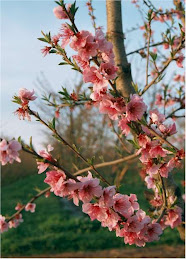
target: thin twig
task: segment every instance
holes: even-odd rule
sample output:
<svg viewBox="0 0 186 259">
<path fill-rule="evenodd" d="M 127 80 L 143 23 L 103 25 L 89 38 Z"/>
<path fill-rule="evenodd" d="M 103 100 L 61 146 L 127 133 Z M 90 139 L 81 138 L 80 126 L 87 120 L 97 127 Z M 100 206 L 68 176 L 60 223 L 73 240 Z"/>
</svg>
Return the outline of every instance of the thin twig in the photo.
<svg viewBox="0 0 186 259">
<path fill-rule="evenodd" d="M 37 199 L 43 195 L 47 192 L 50 191 L 51 187 L 48 187 L 46 188 L 30 199 L 27 203 L 32 203 Z M 8 217 L 7 222 L 11 221 L 13 219 L 22 212 L 25 208 L 27 204 L 26 204 L 22 206 L 20 210 L 19 210 L 15 213 L 9 218 Z"/>
<path fill-rule="evenodd" d="M 122 145 L 123 149 L 129 154 L 131 154 L 131 153 L 126 146 L 126 142 L 125 144 L 120 136 L 120 133 L 119 135 L 114 126 L 113 120 L 112 122 L 111 118 L 110 120 L 112 127 L 114 133 L 115 133 L 119 140 Z"/>
<path fill-rule="evenodd" d="M 43 124 L 49 129 L 52 131 L 59 141 L 63 143 L 64 144 L 79 157 L 80 157 L 82 161 L 84 161 L 87 165 L 91 165 L 90 164 L 86 158 L 81 154 L 72 146 L 58 133 L 56 129 L 52 128 L 42 119 L 41 118 L 39 115 L 39 114 L 36 113 L 29 108 L 28 109 L 29 113 L 35 117 Z M 110 183 L 98 172 L 94 166 L 95 165 L 92 165 L 90 166 L 95 173 L 100 177 L 100 179 L 108 185 L 110 185 Z"/>
<path fill-rule="evenodd" d="M 138 156 L 137 154 L 134 154 L 127 156 L 120 159 L 115 160 L 113 161 L 105 162 L 97 164 L 94 165 L 95 168 L 99 168 L 113 165 L 121 163 L 127 161 L 137 158 Z M 87 171 L 93 169 L 90 167 L 89 167 L 79 170 L 74 174 L 75 176 L 83 173 Z"/>
<path fill-rule="evenodd" d="M 176 50 L 175 50 L 173 55 L 169 57 L 169 58 L 165 64 L 163 68 L 157 75 L 149 84 L 145 86 L 144 90 L 139 94 L 140 96 L 144 94 L 156 81 L 160 76 L 166 69 L 169 65 L 175 58 L 175 55 L 182 49 L 183 45 L 183 44 L 185 40 L 184 40 L 182 41 L 181 41 L 179 45 Z"/>
<path fill-rule="evenodd" d="M 177 152 L 178 150 L 178 148 L 173 145 L 168 141 L 162 137 L 154 130 L 149 126 L 146 126 L 150 132 L 164 143 L 165 143 L 170 147 L 176 150 Z"/>
<path fill-rule="evenodd" d="M 126 56 L 128 56 L 135 53 L 139 53 L 138 52 L 147 48 L 147 46 L 145 46 L 143 47 L 133 51 L 126 54 Z M 165 42 L 163 41 L 156 43 L 150 45 L 149 47 L 153 47 L 161 45 Z"/>
<path fill-rule="evenodd" d="M 146 65 L 146 87 L 148 84 L 148 79 L 149 75 L 148 74 L 149 62 L 150 48 L 151 31 L 151 19 L 148 24 L 149 26 L 147 28 L 148 37 L 147 42 L 147 55 L 146 60 L 147 58 Z"/>
<path fill-rule="evenodd" d="M 184 109 L 183 105 L 182 107 L 181 105 L 180 107 L 171 112 L 170 114 L 166 116 L 166 119 L 173 117 L 171 116 L 174 115 L 174 113 L 182 109 Z M 181 117 L 183 117 L 182 115 Z M 176 117 L 176 116 L 175 115 L 175 117 Z"/>
</svg>

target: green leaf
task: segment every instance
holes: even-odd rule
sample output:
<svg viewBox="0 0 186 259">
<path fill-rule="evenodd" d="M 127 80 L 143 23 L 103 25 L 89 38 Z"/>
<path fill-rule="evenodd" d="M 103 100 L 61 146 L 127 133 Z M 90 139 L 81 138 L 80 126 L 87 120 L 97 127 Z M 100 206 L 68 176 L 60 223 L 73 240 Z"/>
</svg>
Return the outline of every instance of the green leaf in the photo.
<svg viewBox="0 0 186 259">
<path fill-rule="evenodd" d="M 54 49 L 52 49 L 48 52 L 51 54 L 51 53 L 55 53 L 58 52 Z"/>
<path fill-rule="evenodd" d="M 55 117 L 51 120 L 53 121 L 48 122 L 48 124 L 51 129 L 55 129 Z"/>
<path fill-rule="evenodd" d="M 132 81 L 132 85 L 134 89 L 136 92 L 137 94 L 138 92 L 138 85 L 133 82 Z"/>
<path fill-rule="evenodd" d="M 61 3 L 57 2 L 59 1 L 54 1 L 55 3 L 61 6 Z"/>
<path fill-rule="evenodd" d="M 30 138 L 30 147 L 33 151 L 34 147 L 33 149 L 32 139 L 32 135 Z"/>
<path fill-rule="evenodd" d="M 68 63 L 64 62 L 62 62 L 57 65 L 68 65 Z"/>
<path fill-rule="evenodd" d="M 79 153 L 79 152 L 75 144 L 72 144 L 73 149 L 78 153 Z"/>
<path fill-rule="evenodd" d="M 150 55 L 154 62 L 157 58 L 157 54 L 152 52 L 149 52 Z"/>
<path fill-rule="evenodd" d="M 76 7 L 76 1 L 71 5 L 70 10 L 70 12 L 73 16 L 74 17 L 78 9 L 78 7 Z"/>
<path fill-rule="evenodd" d="M 44 38 L 36 38 L 41 41 L 49 43 L 48 42 L 45 38 Z"/>
<path fill-rule="evenodd" d="M 138 143 L 133 140 L 129 139 L 127 141 L 133 145 L 136 149 L 139 149 L 139 147 Z"/>
<path fill-rule="evenodd" d="M 176 153 L 176 150 L 173 148 L 169 147 L 165 147 L 163 148 L 173 153 Z"/>
</svg>

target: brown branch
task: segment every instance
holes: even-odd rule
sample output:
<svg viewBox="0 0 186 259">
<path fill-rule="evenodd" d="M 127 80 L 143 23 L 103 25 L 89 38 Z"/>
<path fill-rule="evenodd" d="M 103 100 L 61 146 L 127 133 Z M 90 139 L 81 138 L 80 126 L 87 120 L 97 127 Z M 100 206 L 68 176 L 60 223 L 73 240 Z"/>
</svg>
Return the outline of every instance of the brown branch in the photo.
<svg viewBox="0 0 186 259">
<path fill-rule="evenodd" d="M 128 53 L 127 52 L 126 56 L 132 55 L 130 54 L 138 53 L 138 52 L 147 48 L 147 46 L 145 46 L 143 47 Z M 153 47 L 161 45 L 165 42 L 163 41 L 161 42 L 155 43 L 150 45 L 149 47 Z"/>
<path fill-rule="evenodd" d="M 176 150 L 177 152 L 178 150 L 178 148 L 173 145 L 168 141 L 162 137 L 154 130 L 149 126 L 146 126 L 150 132 L 164 143 L 166 144 L 170 147 Z"/>
<path fill-rule="evenodd" d="M 166 115 L 166 119 L 170 118 L 174 115 L 174 117 L 178 117 L 175 115 L 174 114 L 178 111 L 185 108 L 183 106 L 182 107 L 181 105 L 180 107 L 171 112 L 167 117 Z M 184 117 L 184 115 L 182 116 L 178 116 L 180 117 Z"/>
<path fill-rule="evenodd" d="M 49 129 L 52 131 L 59 141 L 63 143 L 65 145 L 79 157 L 83 161 L 88 165 L 90 165 L 90 164 L 86 158 L 81 154 L 72 146 L 58 133 L 56 129 L 52 128 L 42 119 L 41 118 L 39 115 L 39 114 L 36 113 L 29 108 L 28 109 L 29 113 L 35 117 L 43 124 Z M 95 165 L 92 165 L 90 166 L 93 171 L 100 177 L 100 179 L 108 185 L 110 185 L 110 183 L 98 172 L 94 166 Z"/>
<path fill-rule="evenodd" d="M 46 188 L 30 199 L 27 203 L 32 203 L 37 199 L 43 195 L 47 192 L 50 191 L 51 187 L 48 187 Z M 7 222 L 11 221 L 13 219 L 22 212 L 25 208 L 27 204 L 26 204 L 22 206 L 20 210 L 19 210 L 15 213 L 9 218 L 8 218 Z"/>
<path fill-rule="evenodd" d="M 163 68 L 148 85 L 146 85 L 142 92 L 139 94 L 140 96 L 144 94 L 156 81 L 160 76 L 166 69 L 173 60 L 175 59 L 175 55 L 182 49 L 183 45 L 183 44 L 185 40 L 181 41 L 179 45 L 172 55 L 172 57 L 171 55 L 165 64 Z"/>
<path fill-rule="evenodd" d="M 120 136 L 120 134 L 118 134 L 118 133 L 115 129 L 113 121 L 110 119 L 110 120 L 112 127 L 114 133 L 115 133 L 119 140 L 122 145 L 123 149 L 129 154 L 131 154 L 131 153 L 127 147 L 126 146 L 126 142 L 125 144 Z"/>
<path fill-rule="evenodd" d="M 138 155 L 134 154 L 127 156 L 120 159 L 119 159 L 113 161 L 105 162 L 97 164 L 94 165 L 95 168 L 99 168 L 113 165 L 127 161 L 131 160 L 138 157 Z M 77 171 L 74 175 L 78 175 L 83 173 L 87 171 L 93 169 L 90 167 L 88 167 Z"/>
<path fill-rule="evenodd" d="M 146 85 L 148 85 L 148 80 L 149 74 L 148 76 L 149 62 L 150 48 L 151 31 L 151 22 L 150 20 L 148 24 L 149 26 L 147 29 L 148 36 L 147 43 L 147 55 L 146 60 L 147 58 L 146 65 Z"/>
</svg>

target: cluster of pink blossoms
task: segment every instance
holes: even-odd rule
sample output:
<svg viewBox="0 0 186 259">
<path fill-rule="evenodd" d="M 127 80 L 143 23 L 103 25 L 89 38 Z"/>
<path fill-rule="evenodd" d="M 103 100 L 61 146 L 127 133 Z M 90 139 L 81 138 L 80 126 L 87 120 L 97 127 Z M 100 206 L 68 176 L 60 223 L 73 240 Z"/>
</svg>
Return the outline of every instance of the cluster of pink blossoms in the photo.
<svg viewBox="0 0 186 259">
<path fill-rule="evenodd" d="M 61 32 L 53 37 L 53 45 L 57 44 L 61 39 L 61 45 L 63 49 L 68 43 L 72 49 L 77 52 L 77 55 L 73 55 L 73 58 L 80 67 L 82 71 L 83 75 L 83 79 L 85 83 L 92 83 L 93 87 L 93 93 L 89 96 L 95 103 L 95 105 L 99 105 L 99 109 L 100 113 L 104 113 L 108 115 L 112 120 L 116 120 L 120 117 L 119 125 L 124 133 L 127 134 L 129 133 L 130 129 L 127 124 L 131 121 L 136 121 L 141 119 L 147 107 L 144 103 L 142 98 L 137 95 L 131 95 L 128 103 L 121 97 L 114 98 L 107 90 L 108 89 L 108 85 L 112 80 L 116 78 L 118 69 L 114 63 L 114 59 L 113 46 L 111 42 L 107 41 L 104 34 L 101 29 L 96 29 L 95 37 L 88 31 L 81 30 L 75 34 L 66 24 L 63 24 Z"/>
<path fill-rule="evenodd" d="M 72 179 L 66 179 L 65 172 L 59 171 L 51 171 L 47 172 L 44 182 L 51 186 L 51 190 L 56 195 L 62 197 L 66 197 L 69 199 L 73 199 L 74 204 L 78 206 L 80 200 L 83 203 L 82 208 L 83 212 L 89 215 L 91 219 L 100 221 L 103 227 L 107 227 L 111 231 L 116 231 L 116 236 L 120 237 L 124 237 L 124 242 L 127 244 L 135 244 L 138 246 L 145 246 L 145 242 L 151 242 L 158 239 L 162 232 L 160 224 L 151 221 L 150 217 L 146 215 L 144 211 L 139 208 L 136 195 L 132 193 L 130 196 L 117 193 L 116 192 L 115 186 L 110 186 L 105 188 L 101 188 L 99 179 L 93 178 L 91 173 L 88 171 L 88 176 L 84 177 L 78 176 L 76 181 Z M 91 203 L 92 199 L 96 202 Z"/>
<path fill-rule="evenodd" d="M 147 185 L 147 189 L 153 189 L 155 194 L 154 198 L 150 202 L 152 206 L 159 208 L 163 205 L 163 199 L 162 194 L 159 193 L 158 185 L 159 183 L 159 176 L 167 178 L 170 172 L 175 168 L 181 167 L 181 161 L 184 157 L 184 150 L 178 150 L 175 155 L 175 156 L 170 159 L 169 156 L 172 153 L 163 148 L 159 140 L 154 140 L 153 137 L 154 137 L 148 129 L 147 127 L 142 127 L 144 133 L 141 133 L 138 137 L 138 143 L 140 148 L 136 153 L 141 155 L 140 160 L 143 164 L 143 168 L 141 173 Z M 168 125 L 164 124 L 165 116 L 157 111 L 157 109 L 153 109 L 155 110 L 150 111 L 150 123 L 151 127 L 155 125 L 155 131 L 160 135 L 165 138 L 176 133 L 176 128 L 175 123 Z M 181 210 L 178 206 L 174 206 L 175 200 L 173 196 L 167 197 L 170 209 L 167 210 L 167 215 L 162 218 L 161 223 L 164 227 L 169 225 L 171 226 L 178 226 L 181 222 Z M 174 214 L 174 217 L 170 216 Z M 168 219 L 171 218 L 171 220 Z"/>
<path fill-rule="evenodd" d="M 30 101 L 33 101 L 38 97 L 34 96 L 34 89 L 33 91 L 29 91 L 29 90 L 25 88 L 21 88 L 19 91 L 19 92 L 18 96 L 14 97 L 15 100 L 13 100 L 22 106 L 16 110 L 15 114 L 17 114 L 20 120 L 21 118 L 23 119 L 27 118 L 30 122 L 31 118 L 28 111 L 28 105 Z"/>
<path fill-rule="evenodd" d="M 5 217 L 1 215 L 0 216 L 0 233 L 2 233 L 8 231 L 8 229 L 15 228 L 19 226 L 19 224 L 23 222 L 22 214 L 20 213 L 18 213 L 13 219 L 8 222 L 7 222 Z M 32 203 L 27 203 L 25 207 L 25 211 L 35 212 L 35 210 L 36 204 Z M 18 203 L 15 208 L 15 210 L 19 211 L 19 210 L 23 208 L 23 205 L 19 203 Z"/>
<path fill-rule="evenodd" d="M 12 164 L 14 161 L 14 160 L 20 163 L 21 161 L 18 151 L 20 151 L 22 148 L 20 144 L 20 143 L 15 140 L 8 141 L 10 142 L 8 143 L 4 138 L 0 143 L 0 161 L 3 166 L 7 164 L 8 163 Z"/>
</svg>

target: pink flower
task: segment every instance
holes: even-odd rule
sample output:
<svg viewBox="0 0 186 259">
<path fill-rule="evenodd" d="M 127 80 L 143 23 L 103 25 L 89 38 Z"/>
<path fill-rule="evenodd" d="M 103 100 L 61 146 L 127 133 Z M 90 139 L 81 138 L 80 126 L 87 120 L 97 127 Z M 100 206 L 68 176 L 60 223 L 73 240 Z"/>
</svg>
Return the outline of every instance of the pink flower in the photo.
<svg viewBox="0 0 186 259">
<path fill-rule="evenodd" d="M 144 211 L 141 209 L 139 209 L 136 213 L 136 215 L 138 219 L 139 223 L 140 221 L 145 227 L 145 225 L 150 223 L 151 221 L 150 217 L 146 215 L 145 211 Z"/>
<path fill-rule="evenodd" d="M 157 240 L 159 240 L 159 235 L 163 234 L 162 233 L 162 229 L 160 224 L 158 223 L 150 223 L 147 228 L 146 235 L 147 242 L 151 242 Z"/>
<path fill-rule="evenodd" d="M 56 17 L 56 18 L 61 19 L 68 19 L 68 16 L 67 15 L 61 6 L 58 6 L 54 8 L 53 11 L 53 12 Z M 70 10 L 71 4 L 68 4 L 66 8 L 68 13 Z"/>
<path fill-rule="evenodd" d="M 90 96 L 90 98 L 94 101 L 100 102 L 104 97 L 106 97 L 107 92 L 106 94 L 107 88 L 106 87 L 100 90 L 97 90 L 93 91 L 93 92 Z"/>
<path fill-rule="evenodd" d="M 138 137 L 138 142 L 140 147 L 145 148 L 146 148 L 146 146 L 148 143 L 149 145 L 151 141 L 149 137 L 148 136 L 144 134 L 140 134 Z"/>
<path fill-rule="evenodd" d="M 173 80 L 176 81 L 176 82 L 181 80 L 181 76 L 182 75 L 178 74 L 174 76 Z"/>
<path fill-rule="evenodd" d="M 82 205 L 82 211 L 90 216 L 91 220 L 95 220 L 96 219 L 101 222 L 105 219 L 107 218 L 107 216 L 106 209 L 99 206 L 99 204 L 96 204 L 86 203 Z"/>
<path fill-rule="evenodd" d="M 116 73 L 118 69 L 118 68 L 111 63 L 101 63 L 100 70 L 104 76 L 107 80 L 111 80 L 115 78 L 116 78 L 117 74 Z"/>
<path fill-rule="evenodd" d="M 77 190 L 76 188 L 73 192 L 72 190 L 68 196 L 68 199 L 73 199 L 73 203 L 77 206 L 79 206 L 79 191 L 78 190 L 80 185 L 78 183 Z"/>
<path fill-rule="evenodd" d="M 150 117 L 153 123 L 155 124 L 159 124 L 164 122 L 165 120 L 165 115 L 164 115 L 160 113 L 159 112 L 157 109 L 153 109 L 155 110 L 151 110 L 150 113 Z"/>
<path fill-rule="evenodd" d="M 153 158 L 157 158 L 158 156 L 162 157 L 166 157 L 167 153 L 167 151 L 163 149 L 160 145 L 158 145 L 156 146 L 151 148 L 149 153 L 152 159 Z"/>
<path fill-rule="evenodd" d="M 68 198 L 73 198 L 72 193 L 73 195 L 75 191 L 80 189 L 82 185 L 81 183 L 77 182 L 76 181 L 72 179 L 67 179 L 69 180 L 63 181 L 65 180 L 61 177 L 56 184 L 54 191 L 54 194 L 57 196 L 64 197 L 70 195 L 72 195 Z M 77 204 L 77 201 L 76 202 Z"/>
<path fill-rule="evenodd" d="M 85 83 L 88 82 L 92 82 L 93 84 L 93 89 L 96 90 L 101 90 L 107 87 L 108 83 L 109 82 L 105 79 L 103 77 L 100 73 L 97 68 L 93 66 L 94 67 L 86 67 L 83 72 L 83 79 Z"/>
<path fill-rule="evenodd" d="M 117 194 L 114 197 L 114 203 L 113 207 L 116 212 L 118 212 L 123 215 L 123 216 L 127 218 L 131 216 L 131 204 L 129 200 L 129 197 L 127 195 Z"/>
<path fill-rule="evenodd" d="M 147 184 L 147 188 L 150 189 L 156 189 L 155 180 L 154 178 L 150 176 L 146 176 L 145 179 L 144 179 Z"/>
<path fill-rule="evenodd" d="M 156 96 L 156 100 L 155 104 L 159 106 L 162 106 L 164 102 L 163 98 L 161 94 L 157 94 Z"/>
<path fill-rule="evenodd" d="M 104 207 L 108 208 L 113 206 L 114 202 L 113 197 L 115 194 L 116 193 L 115 186 L 111 186 L 107 187 L 103 189 L 103 193 L 101 197 L 99 199 L 99 205 L 100 207 Z"/>
<path fill-rule="evenodd" d="M 77 62 L 79 66 L 83 69 L 87 68 L 89 66 L 89 62 L 82 59 L 81 56 L 77 55 L 72 56 L 73 58 L 76 62 L 76 64 Z"/>
<path fill-rule="evenodd" d="M 51 191 L 47 191 L 45 194 L 45 197 L 48 198 L 49 198 L 51 193 L 49 192 Z"/>
<path fill-rule="evenodd" d="M 176 128 L 176 124 L 174 123 L 172 124 L 167 126 L 162 124 L 158 127 L 162 134 L 163 133 L 165 135 L 170 136 L 176 133 L 177 132 Z"/>
<path fill-rule="evenodd" d="M 82 30 L 72 37 L 72 41 L 70 45 L 70 47 L 76 51 L 77 51 L 81 48 L 83 48 L 86 44 L 87 37 L 92 36 L 92 34 L 88 31 L 86 31 Z"/>
<path fill-rule="evenodd" d="M 22 148 L 20 143 L 15 140 L 11 140 L 8 144 L 7 142 L 4 138 L 0 143 L 0 161 L 2 165 L 7 165 L 5 164 L 10 163 L 12 164 L 14 160 L 18 162 L 21 162 L 21 158 L 20 160 L 19 155 L 18 150 L 19 152 Z"/>
<path fill-rule="evenodd" d="M 176 59 L 176 63 L 178 67 L 183 68 L 183 64 L 182 63 L 184 59 L 184 57 L 185 56 L 181 55 Z"/>
<path fill-rule="evenodd" d="M 108 114 L 109 117 L 113 120 L 119 119 L 118 118 L 118 116 L 122 114 L 125 110 L 125 105 L 123 99 L 121 98 L 115 99 L 117 98 L 112 98 L 111 96 L 107 95 L 108 96 L 103 96 L 105 97 L 101 100 L 99 109 L 100 113 Z"/>
<path fill-rule="evenodd" d="M 96 197 L 100 197 L 102 195 L 103 191 L 101 186 L 99 185 L 100 181 L 100 180 L 96 178 L 92 178 L 92 175 L 89 171 L 87 177 L 77 177 L 80 182 L 82 182 L 82 185 L 80 189 L 79 190 L 79 199 L 84 202 L 82 203 L 86 203 L 90 201 L 91 201 L 94 196 Z"/>
<path fill-rule="evenodd" d="M 101 53 L 100 53 L 102 58 L 104 62 L 114 64 L 114 60 L 113 47 L 112 43 L 106 40 L 105 37 L 105 36 L 101 29 L 98 29 L 96 30 L 95 39 L 98 44 L 98 47 Z"/>
<path fill-rule="evenodd" d="M 42 49 L 41 50 L 41 51 L 44 57 L 48 54 L 49 54 L 49 53 L 51 49 L 51 47 L 46 46 Z"/>
<path fill-rule="evenodd" d="M 163 203 L 162 197 L 156 194 L 153 200 L 150 200 L 150 204 L 155 207 L 160 207 L 164 204 Z"/>
<path fill-rule="evenodd" d="M 15 208 L 15 210 L 19 210 L 24 206 L 22 204 L 18 203 L 17 204 Z"/>
<path fill-rule="evenodd" d="M 130 216 L 132 217 L 128 218 L 126 224 L 124 226 L 125 231 L 128 232 L 134 232 L 138 233 L 139 231 L 143 229 L 144 225 L 143 223 L 139 221 L 137 215 L 133 215 L 135 216 Z"/>
<path fill-rule="evenodd" d="M 92 57 L 97 55 L 98 44 L 96 43 L 94 38 L 92 34 L 90 32 L 86 31 L 81 31 L 76 34 L 76 35 L 72 37 L 72 41 L 70 45 L 72 49 L 78 51 L 78 55 L 83 59 L 86 61 L 92 56 Z"/>
<path fill-rule="evenodd" d="M 58 119 L 60 115 L 60 112 L 58 108 L 55 112 L 55 118 L 57 118 Z"/>
<path fill-rule="evenodd" d="M 113 63 L 114 65 L 114 59 L 113 46 L 111 42 L 106 42 L 105 46 L 103 47 L 105 48 L 104 52 L 101 52 L 101 56 L 104 62 Z"/>
<path fill-rule="evenodd" d="M 61 32 L 60 37 L 62 38 L 62 42 L 61 47 L 64 48 L 65 48 L 68 43 L 69 43 L 72 36 L 74 36 L 74 32 L 65 24 L 62 24 Z"/>
<path fill-rule="evenodd" d="M 122 131 L 122 134 L 125 134 L 127 136 L 130 132 L 130 127 L 128 125 L 129 122 L 126 117 L 122 116 L 122 118 L 119 122 L 118 125 Z"/>
<path fill-rule="evenodd" d="M 55 46 L 57 45 L 59 40 L 61 36 L 59 33 L 58 35 L 54 35 L 52 38 L 52 41 Z"/>
<path fill-rule="evenodd" d="M 83 60 L 88 61 L 90 57 L 93 57 L 97 55 L 98 44 L 95 42 L 93 36 L 89 36 L 88 38 L 87 36 L 87 40 L 85 46 L 79 49 L 78 51 L 78 55 L 82 57 L 82 59 L 85 59 Z"/>
<path fill-rule="evenodd" d="M 176 49 L 178 46 L 180 42 L 180 38 L 175 38 L 173 43 L 173 47 L 172 45 L 173 49 Z"/>
<path fill-rule="evenodd" d="M 8 231 L 9 225 L 5 220 L 5 217 L 1 215 L 0 216 L 0 233 L 2 233 Z"/>
<path fill-rule="evenodd" d="M 23 215 L 19 213 L 17 216 L 16 214 L 16 216 L 13 220 L 9 221 L 9 228 L 15 228 L 19 226 L 19 224 L 23 222 L 22 216 Z"/>
<path fill-rule="evenodd" d="M 150 176 L 152 176 L 158 173 L 158 171 L 161 166 L 161 164 L 153 164 L 153 165 L 149 167 L 146 171 Z"/>
<path fill-rule="evenodd" d="M 66 178 L 66 176 L 64 172 L 59 170 L 57 171 L 50 171 L 46 173 L 46 177 L 44 181 L 44 182 L 51 186 L 51 191 L 54 191 L 56 188 L 56 186 L 60 178 L 64 179 L 63 180 L 63 182 Z"/>
<path fill-rule="evenodd" d="M 25 211 L 31 211 L 29 212 L 33 213 L 35 212 L 36 204 L 35 203 L 28 203 L 25 207 Z"/>
<path fill-rule="evenodd" d="M 164 49 L 169 49 L 169 43 L 164 43 L 163 45 Z"/>
<path fill-rule="evenodd" d="M 182 220 L 181 216 L 182 212 L 182 209 L 180 207 L 176 206 L 174 208 L 169 210 L 168 213 L 167 217 L 166 215 L 165 225 L 167 225 L 171 227 L 172 229 L 176 227 L 181 224 Z"/>
<path fill-rule="evenodd" d="M 170 166 L 170 164 L 166 163 L 168 164 L 165 163 L 160 167 L 159 172 L 161 176 L 167 178 L 170 171 L 171 172 L 173 168 L 174 167 Z"/>
<path fill-rule="evenodd" d="M 119 215 L 117 213 L 110 209 L 107 209 L 106 213 L 107 215 L 108 216 L 104 219 L 103 219 L 101 223 L 102 227 L 108 227 L 111 232 L 118 224 L 118 222 L 120 219 Z"/>
<path fill-rule="evenodd" d="M 31 118 L 29 114 L 27 109 L 22 108 L 18 108 L 15 112 L 16 115 L 18 115 L 18 117 L 21 121 L 21 117 L 23 120 L 26 118 L 29 120 L 27 121 L 31 121 Z"/>
<path fill-rule="evenodd" d="M 34 90 L 30 91 L 29 90 L 25 88 L 21 88 L 19 91 L 19 95 L 18 96 L 21 100 L 24 105 L 28 104 L 30 100 L 31 101 L 33 101 L 38 97 L 34 96 L 35 91 L 34 93 Z"/>
<path fill-rule="evenodd" d="M 102 30 L 101 29 L 97 29 L 95 35 L 95 39 L 99 46 L 99 50 L 102 52 L 106 51 L 105 50 L 106 45 L 107 43 L 107 39 L 106 41 L 105 36 Z"/>
<path fill-rule="evenodd" d="M 147 108 L 147 107 L 144 103 L 142 98 L 135 94 L 133 95 L 131 95 L 131 97 L 130 101 L 126 106 L 126 116 L 129 121 L 134 121 L 141 120 L 142 117 Z"/>
<path fill-rule="evenodd" d="M 129 199 L 129 200 L 131 204 L 130 210 L 133 212 L 130 214 L 134 213 L 135 210 L 139 210 L 139 205 L 137 201 L 138 200 L 136 195 L 134 194 L 130 194 Z"/>
<path fill-rule="evenodd" d="M 52 152 L 53 148 L 50 144 L 49 146 L 48 144 L 47 149 L 43 150 L 40 150 L 38 153 L 40 156 L 49 161 L 53 161 L 53 162 L 55 161 L 52 157 L 50 153 L 51 150 Z M 40 174 L 44 172 L 50 165 L 49 163 L 41 162 L 37 162 L 38 168 L 39 169 L 38 174 Z"/>
</svg>

